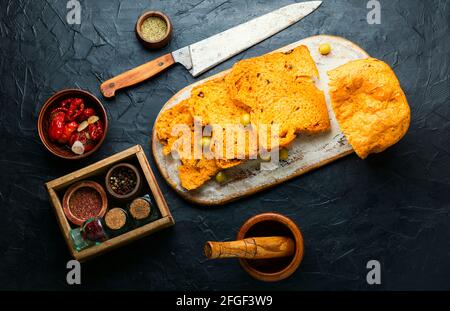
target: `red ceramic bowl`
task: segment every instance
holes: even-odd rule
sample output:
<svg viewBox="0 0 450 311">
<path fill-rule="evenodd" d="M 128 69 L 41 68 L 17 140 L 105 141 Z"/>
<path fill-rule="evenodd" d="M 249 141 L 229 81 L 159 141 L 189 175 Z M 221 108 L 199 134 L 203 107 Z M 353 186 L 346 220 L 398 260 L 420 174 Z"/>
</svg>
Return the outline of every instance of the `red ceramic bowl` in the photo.
<svg viewBox="0 0 450 311">
<path fill-rule="evenodd" d="M 42 107 L 39 114 L 37 126 L 40 139 L 46 148 L 53 154 L 61 158 L 72 160 L 75 160 L 85 158 L 94 153 L 103 143 L 107 134 L 108 128 L 108 120 L 106 110 L 97 97 L 86 91 L 79 89 L 67 89 L 58 92 L 48 99 Z M 74 153 L 66 146 L 51 141 L 48 135 L 48 130 L 50 119 L 50 114 L 61 102 L 63 100 L 72 97 L 76 97 L 84 99 L 85 103 L 94 109 L 104 125 L 104 133 L 102 138 L 97 143 L 92 150 L 81 155 L 78 155 Z"/>
<path fill-rule="evenodd" d="M 106 212 L 108 204 L 107 196 L 102 186 L 96 182 L 90 181 L 83 181 L 75 184 L 70 187 L 65 193 L 63 199 L 63 209 L 65 214 L 69 221 L 76 225 L 80 226 L 87 220 L 93 217 L 103 217 Z M 71 199 L 75 192 L 76 192 L 83 188 L 89 188 L 99 195 L 101 199 L 101 206 L 99 212 L 95 215 L 91 215 L 91 217 L 82 217 L 75 215 L 72 209 L 71 203 Z"/>
</svg>

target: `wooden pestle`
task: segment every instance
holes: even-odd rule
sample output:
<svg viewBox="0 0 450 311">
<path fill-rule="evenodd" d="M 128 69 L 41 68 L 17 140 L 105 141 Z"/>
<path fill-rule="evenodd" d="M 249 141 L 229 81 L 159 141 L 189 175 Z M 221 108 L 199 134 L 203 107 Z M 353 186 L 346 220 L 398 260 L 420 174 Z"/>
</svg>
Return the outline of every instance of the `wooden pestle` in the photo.
<svg viewBox="0 0 450 311">
<path fill-rule="evenodd" d="M 207 241 L 204 247 L 204 252 L 207 258 L 211 259 L 224 258 L 235 258 L 258 259 L 265 259 L 270 258 L 285 257 L 293 255 L 295 250 L 295 244 L 293 239 L 280 236 L 273 236 L 271 237 L 254 237 L 236 241 L 224 242 L 215 242 Z"/>
</svg>

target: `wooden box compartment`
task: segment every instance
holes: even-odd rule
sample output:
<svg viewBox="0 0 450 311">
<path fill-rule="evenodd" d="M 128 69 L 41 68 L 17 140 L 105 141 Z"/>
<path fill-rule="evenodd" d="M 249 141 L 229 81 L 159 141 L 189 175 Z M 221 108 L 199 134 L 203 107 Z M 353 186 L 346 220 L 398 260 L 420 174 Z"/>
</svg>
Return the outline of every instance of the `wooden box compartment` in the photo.
<svg viewBox="0 0 450 311">
<path fill-rule="evenodd" d="M 74 172 L 46 183 L 47 190 L 49 194 L 50 201 L 55 210 L 58 222 L 70 251 L 73 257 L 80 262 L 85 261 L 94 257 L 143 237 L 164 228 L 174 225 L 174 221 L 171 215 L 168 207 L 154 176 L 144 152 L 140 145 L 135 146 Z M 77 227 L 69 222 L 64 213 L 62 203 L 62 199 L 66 190 L 74 183 L 85 180 L 91 180 L 99 182 L 104 187 L 104 179 L 107 172 L 111 167 L 119 163 L 129 163 L 135 165 L 140 171 L 142 179 L 142 188 L 140 195 L 147 194 L 151 194 L 159 212 L 159 218 L 154 221 L 137 228 L 133 229 L 99 244 L 80 251 L 77 251 L 73 246 L 70 236 L 70 230 Z M 108 197 L 108 208 L 112 207 L 110 203 L 114 201 Z"/>
</svg>

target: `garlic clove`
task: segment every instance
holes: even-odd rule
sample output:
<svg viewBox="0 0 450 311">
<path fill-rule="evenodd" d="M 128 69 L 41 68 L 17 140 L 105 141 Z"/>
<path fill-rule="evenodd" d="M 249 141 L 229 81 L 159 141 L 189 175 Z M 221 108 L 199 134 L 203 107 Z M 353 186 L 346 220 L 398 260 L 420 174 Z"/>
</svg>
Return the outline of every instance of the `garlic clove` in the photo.
<svg viewBox="0 0 450 311">
<path fill-rule="evenodd" d="M 93 124 L 97 122 L 98 120 L 99 122 L 99 117 L 94 115 L 94 116 L 89 117 L 87 121 L 89 125 L 90 124 Z"/>
<path fill-rule="evenodd" d="M 80 123 L 77 129 L 78 132 L 80 132 L 87 128 L 89 124 L 87 121 L 82 121 L 84 122 Z"/>
<path fill-rule="evenodd" d="M 73 152 L 78 155 L 80 155 L 84 154 L 85 149 L 83 143 L 79 141 L 75 141 L 71 148 L 72 152 Z"/>
</svg>

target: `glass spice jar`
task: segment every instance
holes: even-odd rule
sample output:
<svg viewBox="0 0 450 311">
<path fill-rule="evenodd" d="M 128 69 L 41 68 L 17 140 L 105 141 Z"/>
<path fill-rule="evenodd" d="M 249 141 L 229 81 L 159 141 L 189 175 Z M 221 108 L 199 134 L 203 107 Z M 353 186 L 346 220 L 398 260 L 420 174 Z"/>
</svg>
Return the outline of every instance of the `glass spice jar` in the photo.
<svg viewBox="0 0 450 311">
<path fill-rule="evenodd" d="M 86 220 L 81 227 L 74 229 L 70 230 L 70 237 L 72 241 L 74 248 L 78 251 L 80 251 L 90 247 L 101 243 L 109 239 L 109 237 L 105 231 L 102 222 L 102 218 L 97 217 Z"/>
<path fill-rule="evenodd" d="M 74 248 L 79 252 L 92 246 L 96 245 L 96 242 L 91 241 L 87 240 L 84 239 L 81 234 L 81 228 L 76 228 L 71 230 L 69 234 Z"/>
<path fill-rule="evenodd" d="M 104 229 L 103 223 L 102 222 L 102 218 L 98 217 L 94 218 L 92 218 L 88 220 L 82 225 L 81 230 L 81 235 L 83 239 L 91 241 L 100 243 L 105 241 L 109 238 L 107 234 Z"/>
<path fill-rule="evenodd" d="M 159 218 L 159 213 L 151 197 L 148 194 L 144 196 L 134 199 L 128 206 L 128 211 L 134 226 L 139 227 L 146 224 L 156 220 Z"/>
<path fill-rule="evenodd" d="M 103 219 L 103 224 L 105 229 L 108 236 L 113 237 L 117 236 L 129 231 L 131 225 L 130 222 L 130 218 L 126 210 L 116 207 L 108 211 Z"/>
</svg>

